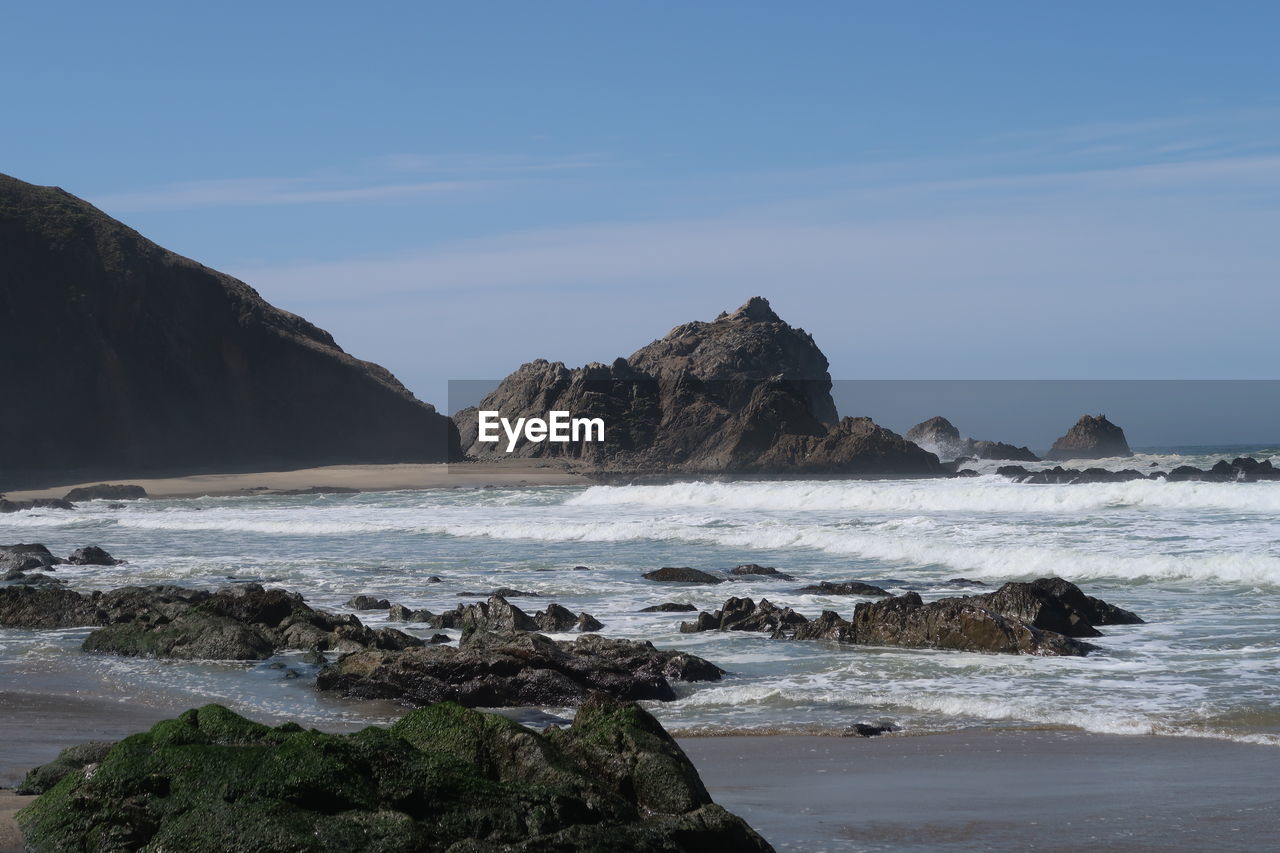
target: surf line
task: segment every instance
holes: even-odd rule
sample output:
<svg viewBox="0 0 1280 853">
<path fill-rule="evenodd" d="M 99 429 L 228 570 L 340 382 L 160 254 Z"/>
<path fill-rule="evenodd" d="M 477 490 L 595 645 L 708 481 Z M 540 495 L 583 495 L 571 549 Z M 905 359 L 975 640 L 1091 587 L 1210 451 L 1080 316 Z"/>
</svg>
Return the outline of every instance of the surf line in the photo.
<svg viewBox="0 0 1280 853">
<path fill-rule="evenodd" d="M 602 418 L 573 417 L 570 412 L 563 410 L 553 410 L 548 413 L 548 418 L 517 418 L 514 423 L 495 410 L 479 410 L 478 415 L 478 441 L 489 443 L 500 442 L 501 436 L 497 433 L 500 426 L 507 439 L 506 453 L 512 452 L 521 438 L 533 443 L 548 441 L 560 443 L 577 442 L 603 442 L 605 438 L 605 424 Z"/>
</svg>

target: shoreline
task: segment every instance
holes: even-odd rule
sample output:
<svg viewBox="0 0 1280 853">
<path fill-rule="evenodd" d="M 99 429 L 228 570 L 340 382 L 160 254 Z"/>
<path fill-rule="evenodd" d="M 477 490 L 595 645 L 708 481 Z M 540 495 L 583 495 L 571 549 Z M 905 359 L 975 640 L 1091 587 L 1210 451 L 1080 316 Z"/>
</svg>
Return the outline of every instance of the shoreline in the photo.
<svg viewBox="0 0 1280 853">
<path fill-rule="evenodd" d="M 1252 850 L 1264 846 L 1272 831 L 1274 747 L 1198 738 L 1101 734 L 1061 728 L 1004 727 L 898 734 L 867 738 L 777 734 L 679 735 L 678 740 L 717 803 L 746 820 L 780 851 L 1082 850 L 1112 847 L 1171 850 Z M 63 696 L 39 693 L 0 693 L 0 853 L 23 849 L 12 814 L 31 800 L 12 792 L 26 770 L 53 758 L 60 749 L 87 740 L 116 740 L 176 715 L 176 708 L 110 700 L 99 696 Z M 321 730 L 348 730 L 336 720 Z"/>
<path fill-rule="evenodd" d="M 141 485 L 152 499 L 171 499 L 259 495 L 311 489 L 331 488 L 361 492 L 374 492 L 450 488 L 466 488 L 589 485 L 593 483 L 582 468 L 562 461 L 550 462 L 538 460 L 513 459 L 505 462 L 415 463 L 335 465 L 292 470 L 242 473 L 211 473 L 174 476 L 99 479 L 36 489 L 18 489 L 5 493 L 10 501 L 61 498 L 72 489 L 104 483 Z"/>
</svg>

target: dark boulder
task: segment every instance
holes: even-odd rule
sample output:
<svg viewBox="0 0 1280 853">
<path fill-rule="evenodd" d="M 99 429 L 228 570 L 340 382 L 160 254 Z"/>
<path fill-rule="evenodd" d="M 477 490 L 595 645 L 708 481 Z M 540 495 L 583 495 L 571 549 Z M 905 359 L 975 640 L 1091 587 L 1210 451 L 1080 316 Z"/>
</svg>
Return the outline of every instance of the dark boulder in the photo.
<svg viewBox="0 0 1280 853">
<path fill-rule="evenodd" d="M 1056 440 L 1046 458 L 1052 460 L 1116 458 L 1133 456 L 1122 429 L 1100 414 L 1096 416 L 1085 415 L 1064 435 Z"/>
<path fill-rule="evenodd" d="M 216 704 L 192 710 L 114 745 L 89 772 L 77 768 L 20 813 L 18 821 L 28 844 L 39 850 L 309 851 L 315 853 L 442 851 L 508 851 L 514 853 L 623 850 L 650 853 L 710 850 L 767 853 L 772 849 L 744 822 L 714 803 L 680 746 L 639 706 L 596 694 L 585 700 L 570 727 L 539 734 L 503 717 L 443 703 L 411 712 L 389 728 L 372 727 L 350 734 L 327 734 L 291 723 L 274 728 L 251 722 Z"/>
<path fill-rule="evenodd" d="M 672 583 L 711 584 L 723 583 L 725 579 L 702 571 L 687 567 L 665 567 L 643 574 L 642 577 L 650 581 Z"/>
<path fill-rule="evenodd" d="M 1012 619 L 1021 621 L 1043 630 L 1051 631 L 1071 637 L 1095 637 L 1100 635 L 1095 626 L 1114 624 L 1140 624 L 1144 621 L 1133 613 L 1084 594 L 1076 585 L 1057 577 L 1026 582 L 1008 582 L 994 592 L 970 597 L 970 600 Z"/>
<path fill-rule="evenodd" d="M 1002 460 L 1035 462 L 1040 461 L 1039 457 L 1026 446 L 1017 446 L 1006 443 L 971 439 L 966 452 L 979 459 L 990 460 Z"/>
<path fill-rule="evenodd" d="M 841 734 L 842 737 L 855 737 L 868 738 L 878 736 L 898 730 L 898 726 L 891 724 L 876 724 L 856 723 L 844 730 Z"/>
<path fill-rule="evenodd" d="M 127 500 L 142 499 L 148 497 L 146 490 L 141 486 L 129 484 L 102 484 L 72 488 L 63 498 L 68 501 L 107 500 Z"/>
<path fill-rule="evenodd" d="M 369 595 L 361 594 L 352 598 L 347 601 L 345 606 L 357 610 L 386 610 L 390 608 L 391 604 L 387 599 L 380 599 Z"/>
<path fill-rule="evenodd" d="M 1050 631 L 1045 631 L 999 613 L 967 598 L 947 598 L 925 604 L 917 593 L 911 592 L 874 603 L 866 602 L 856 605 L 850 628 L 855 643 L 866 645 L 898 646 L 984 652 L 1082 656 L 1092 650 L 1092 646 Z"/>
<path fill-rule="evenodd" d="M 580 632 L 587 633 L 599 631 L 603 629 L 604 625 L 591 615 L 585 612 L 579 614 L 575 629 Z"/>
<path fill-rule="evenodd" d="M 775 568 L 761 566 L 757 564 L 742 564 L 731 569 L 729 573 L 736 576 L 751 575 L 765 576 L 781 580 L 790 581 L 796 580 L 793 576 L 779 571 Z"/>
<path fill-rule="evenodd" d="M 800 588 L 797 592 L 803 594 L 853 596 L 887 596 L 891 593 L 878 586 L 858 581 L 834 582 L 823 581 L 816 584 Z"/>
<path fill-rule="evenodd" d="M 764 631 L 781 636 L 790 634 L 807 619 L 789 608 L 780 608 L 763 598 L 758 605 L 750 598 L 731 597 L 714 613 L 702 612 L 694 622 L 682 622 L 679 629 L 683 634 L 711 630 Z"/>
<path fill-rule="evenodd" d="M 645 613 L 652 612 L 695 612 L 698 608 L 692 604 L 668 602 L 642 608 L 639 612 Z"/>
<path fill-rule="evenodd" d="M 369 650 L 348 654 L 319 672 L 317 688 L 363 698 L 393 699 L 413 706 L 451 700 L 469 707 L 541 706 L 577 706 L 595 689 L 620 698 L 669 700 L 675 697 L 668 680 L 718 680 L 722 671 L 700 658 L 677 651 L 659 651 L 649 643 L 605 638 L 591 633 L 569 642 L 556 642 L 541 634 L 524 631 L 493 632 L 473 631 L 465 634 L 458 648 L 446 646 L 417 647 L 395 652 Z"/>
<path fill-rule="evenodd" d="M 124 562 L 115 558 L 103 549 L 94 545 L 90 545 L 78 549 L 69 556 L 67 562 L 76 565 L 88 565 L 111 566 Z"/>
<path fill-rule="evenodd" d="M 0 570 L 7 571 L 13 570 L 24 571 L 43 569 L 53 569 L 53 567 L 64 562 L 61 558 L 54 556 L 44 544 L 14 544 L 16 545 L 0 546 Z"/>
</svg>

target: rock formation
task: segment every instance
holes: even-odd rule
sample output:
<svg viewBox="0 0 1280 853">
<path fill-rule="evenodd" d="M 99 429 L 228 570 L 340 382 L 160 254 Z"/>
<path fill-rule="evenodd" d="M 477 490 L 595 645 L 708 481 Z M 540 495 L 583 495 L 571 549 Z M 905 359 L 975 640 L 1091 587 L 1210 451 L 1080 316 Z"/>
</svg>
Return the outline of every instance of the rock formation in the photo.
<svg viewBox="0 0 1280 853">
<path fill-rule="evenodd" d="M 906 434 L 906 439 L 936 454 L 943 459 L 955 459 L 966 456 L 981 459 L 1039 462 L 1038 457 L 1026 447 L 1019 447 L 1005 443 L 961 437 L 959 430 L 944 417 L 936 416 L 913 426 Z"/>
<path fill-rule="evenodd" d="M 420 640 L 395 629 L 369 629 L 353 615 L 340 615 L 308 607 L 298 594 L 278 589 L 267 590 L 256 583 L 231 586 L 215 593 L 174 586 L 125 587 L 106 592 L 83 594 L 64 588 L 17 586 L 0 589 L 0 627 L 45 629 L 100 625 L 83 641 L 83 650 L 124 655 L 183 659 L 262 660 L 286 648 L 350 651 L 369 647 L 399 649 L 421 644 Z"/>
<path fill-rule="evenodd" d="M 733 314 L 723 314 L 714 321 L 685 323 L 625 359 L 574 369 L 540 360 L 523 365 L 478 405 L 455 416 L 465 452 L 478 458 L 499 459 L 514 456 L 579 459 L 619 472 L 854 474 L 926 474 L 939 472 L 937 457 L 866 418 L 837 418 L 826 359 L 809 334 L 782 321 L 763 298 L 754 297 Z M 498 411 L 505 418 L 545 418 L 554 410 L 570 412 L 573 417 L 602 418 L 606 427 L 605 442 L 537 442 L 521 438 L 509 455 L 504 442 L 479 442 L 478 410 Z"/>
<path fill-rule="evenodd" d="M 350 356 L 327 333 L 299 317 L 269 305 L 249 285 L 163 249 L 87 203 L 57 188 L 35 186 L 0 174 L 0 265 L 5 277 L 0 300 L 0 396 L 39 416 L 7 417 L 0 423 L 0 470 L 11 485 L 52 481 L 74 473 L 98 477 L 215 470 L 263 470 L 337 463 L 441 461 L 458 448 L 451 422 L 408 392 L 386 369 Z"/>
<path fill-rule="evenodd" d="M 705 850 L 768 853 L 773 849 L 743 821 L 714 803 L 684 752 L 653 717 L 634 704 L 596 695 L 582 705 L 570 727 L 540 734 L 502 717 L 444 703 L 412 712 L 388 728 L 373 726 L 352 734 L 328 734 L 289 723 L 273 728 L 253 722 L 215 704 L 192 710 L 110 747 L 83 750 L 43 776 L 63 776 L 17 817 L 30 848 L 38 850 L 312 851 L 316 853 L 439 851 L 636 851 L 640 853 Z"/>
<path fill-rule="evenodd" d="M 1009 582 L 994 592 L 925 602 L 914 592 L 856 605 L 850 621 L 829 610 L 813 620 L 763 599 L 758 605 L 748 598 L 729 598 L 717 612 L 701 612 L 694 621 L 681 623 L 680 630 L 685 633 L 713 630 L 768 631 L 774 639 L 823 640 L 856 645 L 879 645 L 1002 653 L 1083 656 L 1095 647 L 1076 638 L 1100 636 L 1096 625 L 1135 624 L 1143 622 L 1136 614 L 1084 594 L 1077 586 L 1059 578 L 1043 578 L 1029 583 Z"/>
<path fill-rule="evenodd" d="M 1064 435 L 1055 441 L 1046 458 L 1051 460 L 1094 459 L 1117 457 L 1128 457 L 1133 455 L 1122 429 L 1108 420 L 1104 415 L 1100 414 L 1096 416 L 1085 415 Z"/>
<path fill-rule="evenodd" d="M 719 680 L 723 671 L 700 657 L 678 651 L 658 650 L 649 643 L 586 634 L 572 641 L 555 641 L 535 631 L 511 630 L 498 631 L 474 630 L 466 632 L 457 649 L 450 646 L 425 646 L 396 651 L 366 650 L 348 654 L 321 670 L 317 679 L 317 688 L 360 698 L 392 699 L 414 707 L 449 700 L 470 707 L 539 706 L 559 707 L 580 705 L 593 690 L 626 699 L 670 700 L 676 698 L 669 682 Z"/>
</svg>

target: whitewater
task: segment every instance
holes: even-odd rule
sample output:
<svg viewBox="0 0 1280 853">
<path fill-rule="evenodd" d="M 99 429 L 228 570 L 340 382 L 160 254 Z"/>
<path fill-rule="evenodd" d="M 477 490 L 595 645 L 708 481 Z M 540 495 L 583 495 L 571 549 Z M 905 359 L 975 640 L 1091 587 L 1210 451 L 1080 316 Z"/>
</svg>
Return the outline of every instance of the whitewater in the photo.
<svg viewBox="0 0 1280 853">
<path fill-rule="evenodd" d="M 1114 484 L 1024 485 L 996 476 L 994 463 L 981 463 L 980 476 L 964 479 L 680 483 L 660 485 L 428 490 L 348 495 L 269 496 L 85 503 L 72 512 L 37 511 L 0 517 L 0 542 L 43 542 L 59 554 L 93 542 L 130 561 L 116 568 L 60 566 L 56 575 L 78 589 L 107 589 L 131 583 L 172 582 L 212 588 L 248 578 L 299 591 L 315 606 L 340 610 L 358 592 L 437 612 L 498 587 L 512 587 L 537 596 L 511 600 L 531 612 L 551 601 L 597 616 L 609 636 L 639 638 L 702 655 L 731 673 L 721 683 L 679 686 L 677 701 L 653 706 L 664 723 L 679 731 L 835 732 L 855 722 L 889 721 L 913 733 L 973 726 L 1066 726 L 1092 731 L 1223 738 L 1280 745 L 1280 483 L 1131 482 Z M 859 580 L 932 598 L 958 594 L 947 582 L 960 576 L 990 585 L 1052 575 L 1075 581 L 1087 592 L 1139 613 L 1148 624 L 1109 627 L 1088 658 L 1043 658 L 781 642 L 743 632 L 680 634 L 678 613 L 639 613 L 640 608 L 669 600 L 715 610 L 729 595 L 764 597 L 812 617 L 829 608 L 848 616 L 860 598 L 801 595 L 799 586 L 820 581 Z M 315 669 L 295 654 L 260 664 L 182 663 L 90 657 L 77 652 L 85 631 L 0 631 L 0 677 L 10 683 L 179 705 L 213 697 L 258 713 L 314 721 L 387 721 L 400 711 L 385 705 L 319 696 L 310 688 Z M 714 586 L 660 585 L 639 576 L 660 566 L 688 566 L 714 572 L 742 563 L 773 565 L 797 581 L 753 577 Z M 1107 468 L 1205 464 L 1216 457 L 1209 451 L 1106 460 Z M 420 632 L 420 627 L 388 623 L 384 613 L 361 612 L 362 621 Z"/>
</svg>

